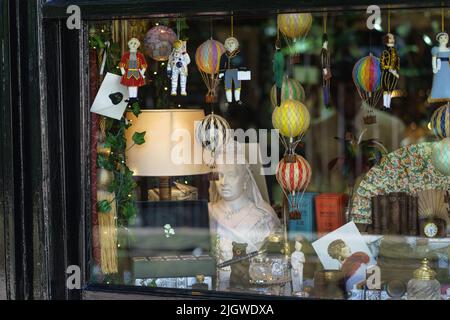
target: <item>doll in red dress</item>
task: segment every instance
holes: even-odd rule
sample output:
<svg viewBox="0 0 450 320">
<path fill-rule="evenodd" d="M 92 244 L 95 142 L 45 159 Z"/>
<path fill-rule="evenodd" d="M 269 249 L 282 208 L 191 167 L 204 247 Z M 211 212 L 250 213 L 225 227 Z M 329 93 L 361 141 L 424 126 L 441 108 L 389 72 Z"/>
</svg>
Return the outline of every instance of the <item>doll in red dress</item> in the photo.
<svg viewBox="0 0 450 320">
<path fill-rule="evenodd" d="M 138 88 L 145 84 L 145 73 L 147 65 L 144 55 L 137 50 L 140 46 L 140 42 L 137 38 L 133 38 L 128 41 L 129 52 L 124 53 L 119 64 L 119 68 L 121 69 L 122 77 L 121 84 L 128 87 L 129 95 L 129 105 L 132 105 L 133 103 L 138 101 Z"/>
</svg>

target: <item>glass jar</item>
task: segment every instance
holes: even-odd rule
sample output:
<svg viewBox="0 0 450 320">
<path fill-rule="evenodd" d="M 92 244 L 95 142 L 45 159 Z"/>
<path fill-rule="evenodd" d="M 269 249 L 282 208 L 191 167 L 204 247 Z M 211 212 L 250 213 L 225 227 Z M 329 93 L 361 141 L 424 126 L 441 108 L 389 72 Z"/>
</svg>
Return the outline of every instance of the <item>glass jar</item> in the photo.
<svg viewBox="0 0 450 320">
<path fill-rule="evenodd" d="M 428 264 L 428 259 L 422 259 L 422 266 L 414 271 L 414 278 L 409 281 L 407 287 L 407 294 L 408 300 L 441 300 L 440 290 L 441 292 L 440 284 L 435 278 L 436 272 L 431 269 Z"/>
</svg>

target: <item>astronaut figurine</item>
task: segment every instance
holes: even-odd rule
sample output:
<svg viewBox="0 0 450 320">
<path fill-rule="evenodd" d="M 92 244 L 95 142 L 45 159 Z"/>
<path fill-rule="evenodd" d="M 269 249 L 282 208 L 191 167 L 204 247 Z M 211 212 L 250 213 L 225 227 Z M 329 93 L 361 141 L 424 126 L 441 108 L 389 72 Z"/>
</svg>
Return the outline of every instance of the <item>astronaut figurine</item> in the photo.
<svg viewBox="0 0 450 320">
<path fill-rule="evenodd" d="M 241 78 L 239 73 L 248 69 L 245 66 L 243 57 L 239 49 L 239 43 L 237 39 L 233 37 L 230 37 L 225 40 L 224 45 L 226 52 L 221 55 L 220 61 L 219 74 L 219 78 L 224 77 L 226 98 L 228 103 L 231 103 L 233 98 L 233 83 L 234 85 L 234 99 L 238 104 L 242 104 L 240 99 L 241 89 L 241 79 L 249 80 L 249 78 Z M 249 76 L 249 72 L 245 74 Z"/>
<path fill-rule="evenodd" d="M 394 91 L 397 86 L 399 77 L 400 59 L 397 53 L 395 46 L 395 38 L 393 34 L 389 33 L 384 36 L 384 41 L 385 47 L 380 58 L 380 64 L 382 73 L 381 84 L 383 92 L 383 105 L 386 110 L 390 110 L 392 92 Z"/>
<path fill-rule="evenodd" d="M 186 51 L 186 41 L 176 40 L 173 46 L 173 50 L 169 57 L 167 67 L 167 72 L 168 76 L 171 80 L 171 95 L 176 97 L 177 93 L 178 83 L 178 78 L 180 83 L 181 93 L 182 96 L 187 96 L 186 87 L 188 72 L 188 66 L 191 61 L 189 55 Z"/>
<path fill-rule="evenodd" d="M 128 41 L 129 52 L 124 53 L 119 64 L 122 76 L 121 84 L 128 87 L 129 95 L 128 105 L 132 105 L 133 103 L 138 101 L 138 88 L 145 84 L 145 72 L 147 68 L 147 64 L 144 55 L 137 50 L 140 46 L 140 42 L 137 38 L 133 38 Z"/>
</svg>

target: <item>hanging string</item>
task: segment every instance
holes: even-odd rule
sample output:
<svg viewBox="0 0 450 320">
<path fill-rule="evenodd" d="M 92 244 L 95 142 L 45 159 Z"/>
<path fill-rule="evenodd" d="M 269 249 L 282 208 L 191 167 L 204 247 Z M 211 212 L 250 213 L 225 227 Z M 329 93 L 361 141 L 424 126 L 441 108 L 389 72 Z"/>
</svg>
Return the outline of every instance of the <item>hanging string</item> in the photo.
<svg viewBox="0 0 450 320">
<path fill-rule="evenodd" d="M 442 2 L 441 15 L 441 28 L 442 28 L 441 32 L 445 32 L 445 12 L 444 7 Z"/>
<path fill-rule="evenodd" d="M 181 36 L 181 34 L 180 36 L 181 26 L 180 18 L 177 18 L 177 36 L 179 40 Z"/>
<path fill-rule="evenodd" d="M 213 25 L 212 18 L 210 18 L 210 38 L 212 41 L 213 37 Z"/>
<path fill-rule="evenodd" d="M 388 22 L 388 33 L 392 32 L 389 30 L 391 30 L 390 25 L 390 18 L 391 12 L 390 7 L 391 7 L 389 3 L 388 6 L 388 20 L 387 18 Z"/>
<path fill-rule="evenodd" d="M 231 22 L 231 37 L 234 37 L 234 20 L 233 11 L 230 18 Z"/>
<path fill-rule="evenodd" d="M 327 32 L 327 12 L 325 12 L 323 16 L 323 33 L 326 34 Z"/>
</svg>

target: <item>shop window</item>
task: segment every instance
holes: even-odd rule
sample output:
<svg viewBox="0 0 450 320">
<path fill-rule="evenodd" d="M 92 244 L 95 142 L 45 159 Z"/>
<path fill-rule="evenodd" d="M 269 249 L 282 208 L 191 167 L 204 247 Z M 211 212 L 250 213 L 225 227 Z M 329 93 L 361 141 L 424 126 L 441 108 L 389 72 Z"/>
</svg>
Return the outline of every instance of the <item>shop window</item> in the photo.
<svg viewBox="0 0 450 320">
<path fill-rule="evenodd" d="M 92 156 L 92 264 L 89 283 L 192 290 L 204 293 L 225 292 L 244 294 L 348 299 L 431 298 L 445 293 L 450 281 L 448 225 L 449 213 L 448 143 L 449 92 L 437 77 L 450 77 L 444 33 L 435 39 L 440 30 L 441 10 L 390 10 L 390 19 L 375 20 L 373 28 L 368 29 L 367 16 L 361 12 L 304 13 L 277 16 L 271 13 L 247 17 L 238 14 L 88 21 L 91 120 Z M 415 277 L 429 280 L 434 293 L 424 297 Z"/>
</svg>

